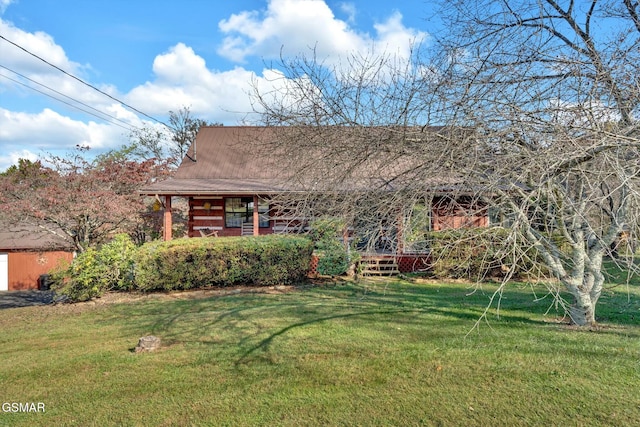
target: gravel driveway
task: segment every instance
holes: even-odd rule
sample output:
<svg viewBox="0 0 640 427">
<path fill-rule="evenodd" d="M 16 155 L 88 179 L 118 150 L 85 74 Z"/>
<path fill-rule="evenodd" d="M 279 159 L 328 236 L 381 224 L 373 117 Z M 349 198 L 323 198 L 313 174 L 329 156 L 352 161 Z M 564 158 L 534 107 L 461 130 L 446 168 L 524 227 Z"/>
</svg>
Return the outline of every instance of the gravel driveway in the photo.
<svg viewBox="0 0 640 427">
<path fill-rule="evenodd" d="M 26 290 L 24 291 L 12 291 L 0 292 L 0 309 L 32 306 L 41 305 L 47 305 L 53 302 L 53 291 Z"/>
</svg>

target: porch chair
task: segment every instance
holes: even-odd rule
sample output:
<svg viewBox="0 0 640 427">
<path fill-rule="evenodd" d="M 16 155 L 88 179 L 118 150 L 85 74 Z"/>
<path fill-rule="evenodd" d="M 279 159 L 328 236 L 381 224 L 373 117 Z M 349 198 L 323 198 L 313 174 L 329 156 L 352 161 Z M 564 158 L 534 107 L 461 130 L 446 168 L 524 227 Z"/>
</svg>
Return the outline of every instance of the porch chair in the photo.
<svg viewBox="0 0 640 427">
<path fill-rule="evenodd" d="M 217 230 L 205 229 L 199 229 L 199 234 L 200 232 L 201 237 L 218 237 L 218 232 Z"/>
</svg>

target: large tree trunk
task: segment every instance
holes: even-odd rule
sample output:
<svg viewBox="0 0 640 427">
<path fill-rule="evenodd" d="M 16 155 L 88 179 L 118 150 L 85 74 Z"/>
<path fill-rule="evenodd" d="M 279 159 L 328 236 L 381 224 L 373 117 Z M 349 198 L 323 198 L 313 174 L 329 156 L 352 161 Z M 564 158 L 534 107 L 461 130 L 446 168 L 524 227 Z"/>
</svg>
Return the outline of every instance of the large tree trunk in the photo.
<svg viewBox="0 0 640 427">
<path fill-rule="evenodd" d="M 571 319 L 571 323 L 580 326 L 595 325 L 596 322 L 595 317 L 596 302 L 592 300 L 591 296 L 587 293 L 582 293 L 578 295 L 574 295 L 575 300 L 568 311 Z"/>
<path fill-rule="evenodd" d="M 595 316 L 596 310 L 596 305 L 601 294 L 604 281 L 604 277 L 599 268 L 596 272 L 585 273 L 581 284 L 577 285 L 568 284 L 567 287 L 575 299 L 569 310 L 569 313 L 572 323 L 579 326 L 596 325 L 596 320 Z M 599 267 L 603 265 L 600 262 Z"/>
</svg>

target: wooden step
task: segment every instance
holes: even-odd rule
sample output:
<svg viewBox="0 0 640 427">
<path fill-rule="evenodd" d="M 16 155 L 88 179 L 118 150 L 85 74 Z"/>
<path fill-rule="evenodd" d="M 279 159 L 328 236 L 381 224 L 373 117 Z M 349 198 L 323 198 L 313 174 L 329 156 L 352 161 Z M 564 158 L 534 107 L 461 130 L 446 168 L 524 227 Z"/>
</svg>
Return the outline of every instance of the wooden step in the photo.
<svg viewBox="0 0 640 427">
<path fill-rule="evenodd" d="M 390 276 L 399 274 L 398 264 L 394 258 L 366 258 L 361 261 L 362 269 L 362 274 L 367 276 L 378 275 L 386 275 Z"/>
</svg>

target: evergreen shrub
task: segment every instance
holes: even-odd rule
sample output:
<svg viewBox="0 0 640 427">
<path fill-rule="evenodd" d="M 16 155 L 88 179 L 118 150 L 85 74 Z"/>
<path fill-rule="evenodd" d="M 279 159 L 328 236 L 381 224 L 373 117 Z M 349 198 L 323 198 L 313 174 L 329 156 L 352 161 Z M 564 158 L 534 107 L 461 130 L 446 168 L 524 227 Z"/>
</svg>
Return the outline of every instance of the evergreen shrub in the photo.
<svg viewBox="0 0 640 427">
<path fill-rule="evenodd" d="M 334 276 L 341 275 L 347 272 L 351 260 L 349 255 L 342 240 L 342 231 L 344 228 L 344 222 L 333 218 L 322 218 L 312 222 L 310 228 L 310 235 L 314 243 L 314 253 L 318 258 L 317 272 L 322 275 Z"/>
<path fill-rule="evenodd" d="M 133 278 L 133 256 L 136 250 L 136 246 L 127 234 L 118 234 L 114 239 L 98 248 L 90 248 L 76 256 L 71 263 L 65 263 L 59 266 L 52 273 L 52 289 L 58 294 L 66 297 L 71 301 L 84 301 L 100 296 L 105 292 L 111 290 L 127 291 L 133 289 L 134 285 Z"/>
</svg>

